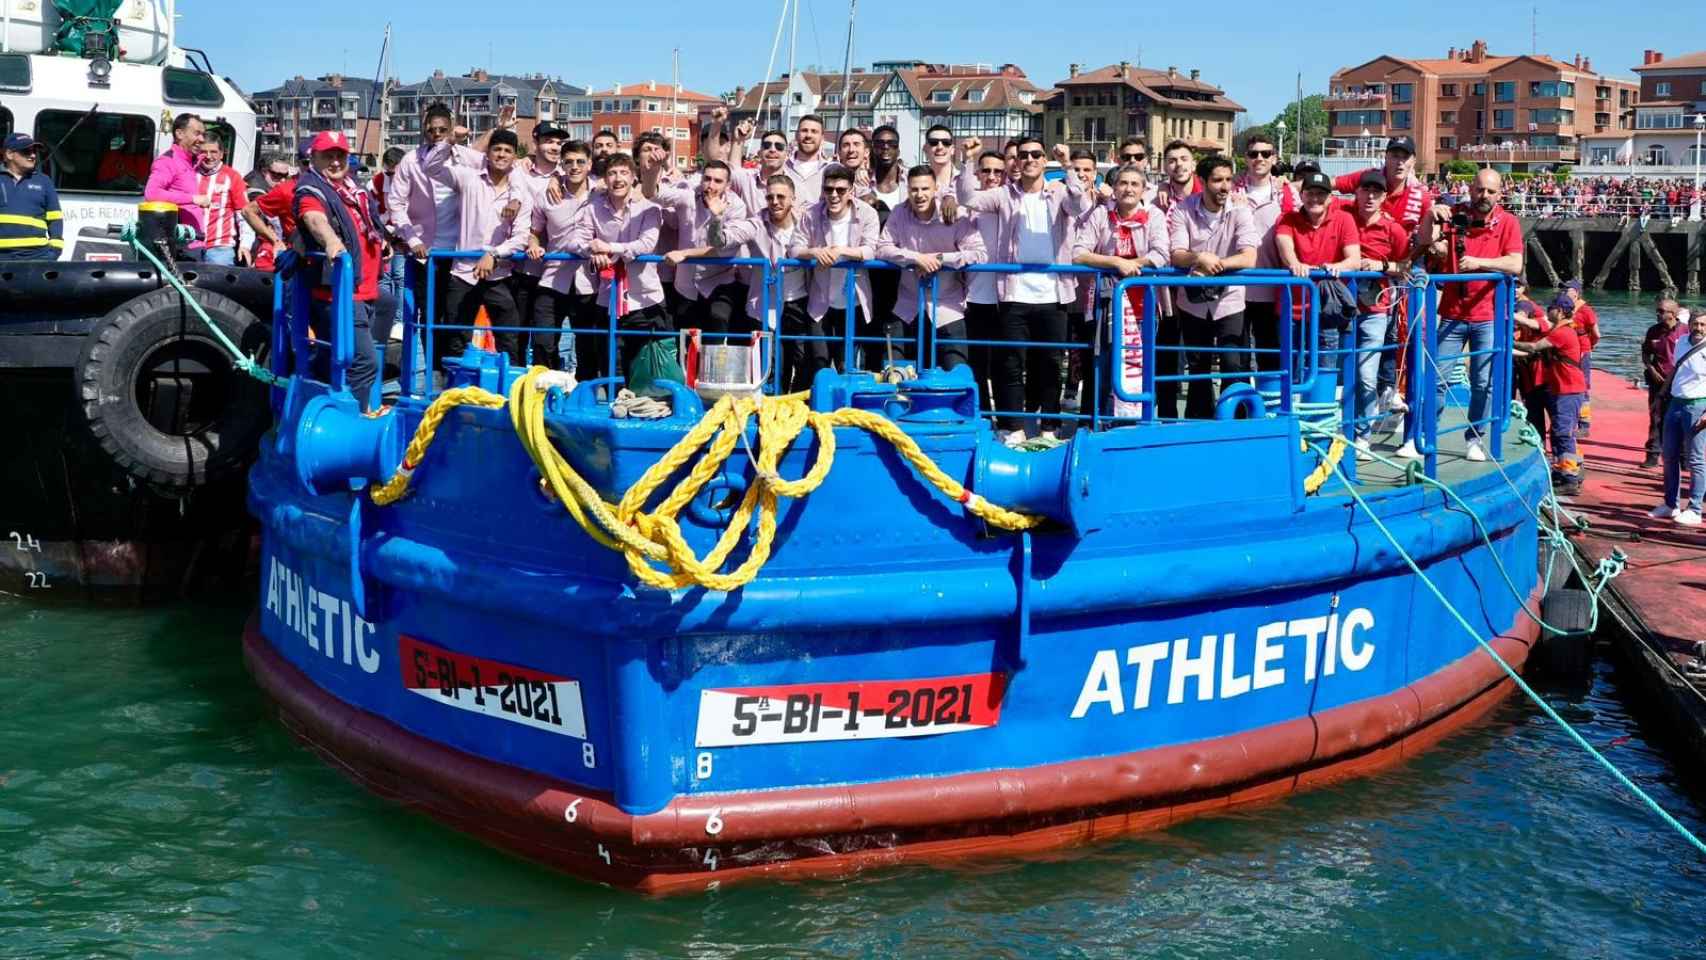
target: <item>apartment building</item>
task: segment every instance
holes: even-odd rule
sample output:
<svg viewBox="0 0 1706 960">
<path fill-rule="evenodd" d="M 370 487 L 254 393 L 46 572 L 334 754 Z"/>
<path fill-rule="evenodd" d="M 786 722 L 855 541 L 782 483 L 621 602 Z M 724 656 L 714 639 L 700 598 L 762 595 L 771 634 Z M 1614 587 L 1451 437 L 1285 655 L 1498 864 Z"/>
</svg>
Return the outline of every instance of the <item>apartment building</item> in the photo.
<svg viewBox="0 0 1706 960">
<path fill-rule="evenodd" d="M 281 153 L 294 157 L 300 147 L 322 131 L 341 131 L 347 136 L 355 153 L 370 165 L 385 151 L 385 137 L 380 123 L 381 99 L 373 80 L 330 74 L 310 79 L 298 75 L 273 88 L 257 92 L 252 97 L 256 111 L 258 154 Z"/>
<path fill-rule="evenodd" d="M 517 133 L 525 144 L 530 142 L 533 128 L 541 122 L 564 124 L 570 102 L 584 94 L 584 89 L 540 73 L 521 75 L 492 74 L 482 69 L 474 69 L 455 77 L 438 70 L 425 80 L 407 84 L 392 84 L 389 95 L 389 113 L 386 126 L 387 146 L 415 147 L 421 143 L 422 114 L 431 104 L 442 103 L 450 108 L 457 122 L 467 127 L 475 139 L 493 130 L 504 108 L 515 108 Z"/>
<path fill-rule="evenodd" d="M 647 81 L 583 93 L 568 100 L 566 126 L 572 139 L 587 141 L 600 130 L 608 129 L 614 132 L 622 149 L 631 152 L 635 140 L 641 133 L 654 132 L 674 143 L 679 164 L 689 165 L 698 152 L 700 131 L 697 119 L 701 107 L 722 102 L 718 97 L 655 81 Z"/>
<path fill-rule="evenodd" d="M 1634 104 L 1634 129 L 1614 137 L 1594 138 L 1585 150 L 1588 163 L 1603 166 L 1671 167 L 1670 173 L 1690 173 L 1697 164 L 1706 164 L 1706 151 L 1702 151 L 1700 133 L 1706 130 L 1706 50 L 1667 59 L 1661 50 L 1644 50 L 1642 64 L 1632 68 L 1639 78 L 1639 96 Z"/>
<path fill-rule="evenodd" d="M 1065 143 L 1072 149 L 1087 148 L 1101 157 L 1124 136 L 1143 134 L 1157 151 L 1168 141 L 1183 140 L 1200 153 L 1230 153 L 1238 116 L 1245 108 L 1225 95 L 1222 89 L 1203 79 L 1198 68 L 1183 72 L 1171 65 L 1164 70 L 1146 69 L 1125 61 L 1086 72 L 1077 64 L 1069 65 L 1069 77 L 1056 83 L 1056 89 L 1044 103 L 1043 128 L 1048 144 Z"/>
</svg>

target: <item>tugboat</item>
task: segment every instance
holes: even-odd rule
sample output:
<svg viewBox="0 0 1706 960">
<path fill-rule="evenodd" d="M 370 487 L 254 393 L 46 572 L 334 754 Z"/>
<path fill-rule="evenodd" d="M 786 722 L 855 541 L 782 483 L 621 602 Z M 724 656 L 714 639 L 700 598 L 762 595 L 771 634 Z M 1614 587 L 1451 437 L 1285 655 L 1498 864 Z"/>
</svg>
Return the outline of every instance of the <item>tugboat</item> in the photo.
<svg viewBox="0 0 1706 960">
<path fill-rule="evenodd" d="M 1287 340 L 1272 403 L 1229 385 L 1215 420 L 1160 422 L 1154 412 L 1154 310 L 1145 318 L 1144 421 L 1080 427 L 1065 445 L 1039 453 L 1007 448 L 979 412 L 978 389 L 964 368 L 903 379 L 824 369 L 806 396 L 738 395 L 727 383 L 663 383 L 669 414 L 640 420 L 611 404 L 617 380 L 579 382 L 475 349 L 452 361 L 447 390 L 403 395 L 385 415 L 365 416 L 349 391 L 298 375 L 288 382 L 278 425 L 251 473 L 249 506 L 262 524 L 261 589 L 243 644 L 247 665 L 290 729 L 364 786 L 507 850 L 596 882 L 650 892 L 700 890 L 747 878 L 839 875 L 873 866 L 1066 847 L 1274 798 L 1394 764 L 1483 715 L 1509 690 L 1539 632 L 1538 507 L 1549 488 L 1542 452 L 1516 442 L 1506 403 L 1495 400 L 1489 461 L 1467 459 L 1459 409 L 1432 427 L 1431 335 L 1416 338 L 1412 382 L 1425 414 L 1415 440 L 1428 458 L 1409 472 L 1362 468 L 1294 402 L 1329 373 Z M 1227 274 L 1207 280 L 1156 272 L 1123 285 L 1261 282 Z M 683 369 L 741 370 L 740 357 L 719 356 Z M 1415 314 L 1432 333 L 1431 299 L 1417 293 Z M 1509 334 L 1508 288 L 1497 323 Z"/>
<path fill-rule="evenodd" d="M 204 54 L 175 46 L 171 3 L 61 0 L 51 5 L 8 2 L 0 58 L 0 132 L 29 132 L 44 149 L 39 170 L 52 178 L 63 202 L 65 243 L 60 260 L 0 262 L 0 402 L 8 412 L 0 439 L 8 451 L 3 475 L 5 507 L 0 512 L 0 589 L 42 600 L 131 600 L 178 593 L 252 568 L 253 529 L 243 509 L 243 477 L 270 416 L 264 388 L 239 374 L 234 361 L 165 273 L 172 270 L 227 339 L 251 352 L 265 348 L 272 295 L 270 273 L 178 261 L 169 242 L 151 245 L 158 265 L 141 255 L 125 233 L 138 220 L 151 161 L 171 146 L 171 119 L 182 111 L 199 114 L 238 170 L 254 162 L 256 116 L 234 83 L 214 73 Z M 154 210 L 168 225 L 177 218 L 173 209 Z"/>
</svg>

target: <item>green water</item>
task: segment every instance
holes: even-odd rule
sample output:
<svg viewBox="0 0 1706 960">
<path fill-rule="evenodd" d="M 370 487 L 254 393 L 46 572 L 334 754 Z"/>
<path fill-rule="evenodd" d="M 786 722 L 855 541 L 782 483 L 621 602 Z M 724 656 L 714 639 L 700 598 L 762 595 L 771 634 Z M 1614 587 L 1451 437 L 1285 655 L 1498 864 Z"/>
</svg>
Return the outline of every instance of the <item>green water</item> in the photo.
<svg viewBox="0 0 1706 960">
<path fill-rule="evenodd" d="M 877 872 L 848 881 L 738 886 L 708 895 L 653 901 L 588 885 L 509 858 L 365 794 L 293 741 L 272 718 L 239 662 L 242 602 L 127 612 L 43 609 L 0 600 L 0 957 L 835 957 L 1433 957 L 1706 957 L 1706 862 L 1609 783 L 1607 777 L 1529 704 L 1510 700 L 1488 719 L 1397 770 L 1269 806 L 1044 858 Z M 1694 830 L 1706 830 L 1706 789 L 1667 759 L 1663 735 L 1630 714 L 1615 667 L 1603 662 L 1587 692 L 1549 694 L 1581 731 Z M 1604 298 L 1608 345 L 1648 322 L 1651 297 L 1627 306 Z M 1601 346 L 1601 368 L 1624 366 L 1611 347 Z"/>
</svg>

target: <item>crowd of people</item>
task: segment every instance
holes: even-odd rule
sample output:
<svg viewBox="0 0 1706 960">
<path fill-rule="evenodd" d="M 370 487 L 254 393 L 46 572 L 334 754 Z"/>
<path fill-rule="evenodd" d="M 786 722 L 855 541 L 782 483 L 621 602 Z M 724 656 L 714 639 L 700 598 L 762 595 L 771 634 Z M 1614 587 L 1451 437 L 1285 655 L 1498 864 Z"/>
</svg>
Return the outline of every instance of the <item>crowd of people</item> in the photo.
<svg viewBox="0 0 1706 960">
<path fill-rule="evenodd" d="M 1595 217 L 1678 219 L 1689 217 L 1696 198 L 1693 179 L 1603 175 L 1590 178 L 1571 178 L 1561 181 L 1554 177 L 1540 176 L 1511 183 L 1509 193 L 1509 207 L 1519 215 L 1574 218 Z"/>
</svg>

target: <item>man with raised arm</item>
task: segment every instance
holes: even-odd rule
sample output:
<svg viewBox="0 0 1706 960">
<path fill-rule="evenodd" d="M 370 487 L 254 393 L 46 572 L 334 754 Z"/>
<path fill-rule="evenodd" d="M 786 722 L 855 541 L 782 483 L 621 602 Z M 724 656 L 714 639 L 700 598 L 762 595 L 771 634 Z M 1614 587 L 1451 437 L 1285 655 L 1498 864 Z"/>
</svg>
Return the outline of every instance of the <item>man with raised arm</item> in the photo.
<svg viewBox="0 0 1706 960">
<path fill-rule="evenodd" d="M 881 228 L 875 209 L 854 196 L 854 173 L 834 163 L 821 174 L 821 199 L 805 211 L 788 252 L 789 257 L 815 261 L 810 284 L 808 310 L 813 319 L 821 322 L 827 334 L 838 338 L 863 329 L 872 316 L 871 286 L 865 270 L 854 271 L 855 303 L 849 304 L 846 298 L 846 269 L 832 269 L 837 262 L 873 260 Z M 830 345 L 833 358 L 844 355 L 837 345 Z M 847 324 L 847 307 L 852 306 L 852 324 Z"/>
<path fill-rule="evenodd" d="M 935 177 L 940 195 L 951 196 L 955 193 L 958 171 L 955 164 L 955 139 L 951 127 L 938 123 L 930 127 L 925 134 L 924 159 Z M 972 153 L 966 155 L 966 162 L 971 162 L 978 154 Z"/>
<path fill-rule="evenodd" d="M 967 275 L 954 269 L 987 261 L 987 252 L 973 219 L 964 216 L 949 224 L 943 218 L 932 168 L 921 164 L 907 171 L 908 201 L 890 215 L 878 242 L 877 257 L 910 269 L 900 273 L 898 294 L 893 313 L 887 320 L 890 344 L 901 357 L 909 357 L 913 334 L 912 322 L 919 316 L 921 301 L 925 318 L 933 323 L 938 339 L 957 341 L 968 339 L 965 318 Z M 938 350 L 936 360 L 941 369 L 950 369 L 970 361 L 965 344 L 948 342 Z M 935 278 L 934 298 L 928 295 L 928 279 Z"/>
<path fill-rule="evenodd" d="M 1233 166 L 1230 159 L 1216 155 L 1199 162 L 1196 173 L 1204 189 L 1175 202 L 1167 218 L 1172 265 L 1205 278 L 1255 266 L 1260 237 L 1248 205 L 1232 204 Z M 1249 370 L 1243 286 L 1232 285 L 1211 287 L 1185 287 L 1175 292 L 1173 299 L 1183 341 L 1192 350 L 1187 354 L 1191 375 L 1211 374 L 1217 357 L 1223 374 L 1236 376 Z M 1191 380 L 1187 390 L 1186 417 L 1193 419 L 1211 419 L 1215 416 L 1216 388 L 1212 379 Z M 1165 402 L 1160 405 L 1163 417 L 1172 412 Z"/>
<path fill-rule="evenodd" d="M 1488 458 L 1475 422 L 1486 419 L 1491 409 L 1493 365 L 1499 360 L 1492 353 L 1495 340 L 1494 324 L 1499 285 L 1492 281 L 1445 283 L 1438 303 L 1439 328 L 1434 356 L 1442 362 L 1437 378 L 1436 415 L 1443 413 L 1449 381 L 1466 353 L 1470 356 L 1470 425 L 1465 428 L 1466 458 L 1474 462 Z M 1523 269 L 1524 240 L 1519 221 L 1499 204 L 1503 188 L 1502 174 L 1490 168 L 1479 171 L 1471 185 L 1469 202 L 1455 207 L 1435 206 L 1425 227 L 1430 253 L 1461 273 L 1501 273 L 1518 277 Z M 1422 456 L 1411 440 L 1398 450 L 1398 455 L 1413 458 Z M 1461 229 L 1452 223 L 1455 214 L 1468 223 Z"/>
<path fill-rule="evenodd" d="M 676 247 L 664 256 L 675 268 L 674 285 L 683 305 L 677 328 L 691 327 L 714 333 L 749 331 L 744 310 L 749 291 L 735 266 L 686 263 L 689 258 L 727 258 L 735 256 L 754 230 L 743 201 L 728 191 L 730 169 L 724 161 L 712 160 L 704 164 L 697 189 L 683 181 L 661 188 L 655 201 L 674 217 L 678 230 Z"/>
<path fill-rule="evenodd" d="M 394 233 L 421 267 L 414 271 L 416 309 L 425 310 L 428 277 L 433 285 L 436 320 L 445 316 L 448 280 L 453 266 L 447 259 L 425 264 L 429 249 L 453 250 L 460 236 L 460 200 L 448 184 L 432 175 L 454 155 L 460 164 L 477 169 L 485 158 L 470 148 L 449 142 L 455 129 L 451 109 L 439 102 L 427 107 L 423 117 L 421 145 L 405 154 L 386 184 L 386 206 Z"/>
<path fill-rule="evenodd" d="M 991 272 L 975 272 L 968 275 L 966 321 L 968 339 L 981 342 L 969 348 L 969 360 L 978 389 L 981 408 L 986 411 L 994 410 L 992 380 L 993 364 L 990 343 L 1000 338 L 999 292 L 1002 275 Z M 967 160 L 968 168 L 975 171 L 980 189 L 997 189 L 1006 186 L 1008 165 L 1001 152 L 986 149 L 981 155 L 973 154 Z M 970 214 L 988 251 L 999 249 L 1001 221 L 998 216 Z"/>
<path fill-rule="evenodd" d="M 755 127 L 751 119 L 743 119 L 737 125 L 729 162 L 731 178 L 730 189 L 746 206 L 749 212 L 755 212 L 765 207 L 769 179 L 777 175 L 785 175 L 784 166 L 787 159 L 788 142 L 785 134 L 778 130 L 769 130 L 759 136 L 759 166 L 755 169 L 745 169 L 744 164 L 746 144 L 752 136 Z"/>
<path fill-rule="evenodd" d="M 1112 207 L 1094 209 L 1083 218 L 1074 241 L 1074 263 L 1112 271 L 1122 278 L 1140 275 L 1143 269 L 1169 266 L 1171 254 L 1165 214 L 1144 199 L 1148 186 L 1144 168 L 1135 162 L 1120 167 L 1114 177 Z M 1136 286 L 1126 290 L 1121 329 L 1122 355 L 1102 365 L 1102 397 L 1097 399 L 1106 410 L 1121 415 L 1135 415 L 1140 411 L 1106 403 L 1113 392 L 1112 375 L 1117 375 L 1126 392 L 1141 393 L 1143 368 L 1142 334 L 1145 292 Z"/>
<path fill-rule="evenodd" d="M 526 342 L 513 328 L 532 323 L 533 317 L 520 315 L 510 279 L 513 267 L 510 257 L 527 249 L 533 218 L 533 197 L 514 172 L 519 140 L 512 130 L 497 130 L 490 135 L 483 164 L 466 164 L 453 154 L 446 163 L 429 165 L 434 180 L 448 185 L 457 197 L 459 233 L 454 245 L 457 250 L 481 250 L 481 257 L 454 260 L 446 295 L 446 323 L 463 329 L 441 329 L 436 339 L 439 366 L 466 351 L 479 310 L 483 307 L 494 330 L 494 342 L 517 366 L 526 363 Z"/>
<path fill-rule="evenodd" d="M 1073 223 L 1091 208 L 1093 201 L 1076 176 L 1052 183 L 1044 179 L 1046 149 L 1039 137 L 1025 135 L 1017 138 L 1019 170 L 1002 186 L 981 188 L 973 165 L 965 165 L 956 182 L 960 207 L 997 220 L 999 240 L 989 254 L 992 263 L 1047 265 L 1070 263 Z M 1053 441 L 1061 407 L 1063 353 L 1060 348 L 1005 346 L 992 350 L 995 401 L 1004 442 L 1015 446 L 1025 440 L 1022 415 L 1036 410 L 1042 413 L 1040 436 Z M 1001 341 L 1063 343 L 1067 336 L 1066 309 L 1076 300 L 1076 284 L 1070 274 L 1021 273 L 1001 275 L 999 286 Z M 964 154 L 969 157 L 981 155 L 981 141 L 975 136 L 964 141 Z M 1066 145 L 1055 147 L 1055 156 L 1064 168 L 1071 158 Z"/>
<path fill-rule="evenodd" d="M 652 253 L 657 244 L 662 220 L 658 206 L 637 193 L 637 167 L 632 157 L 618 152 L 607 159 L 604 190 L 596 192 L 581 208 L 566 244 L 568 252 L 588 258 L 598 280 L 598 304 L 618 316 L 618 328 L 635 334 L 619 337 L 618 352 L 622 375 L 626 375 L 640 351 L 652 338 L 645 335 L 674 329 L 664 309 L 664 295 L 655 264 L 635 262 L 635 258 Z M 608 347 L 606 336 L 590 337 L 586 345 L 602 355 Z"/>
</svg>

